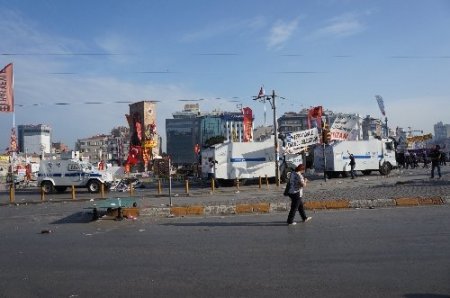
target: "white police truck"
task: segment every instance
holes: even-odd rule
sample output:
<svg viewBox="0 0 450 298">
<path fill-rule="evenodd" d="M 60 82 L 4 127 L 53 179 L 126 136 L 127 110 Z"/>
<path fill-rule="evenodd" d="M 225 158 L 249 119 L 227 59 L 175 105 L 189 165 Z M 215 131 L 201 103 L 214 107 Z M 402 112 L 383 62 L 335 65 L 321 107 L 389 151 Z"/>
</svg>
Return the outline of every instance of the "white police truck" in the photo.
<svg viewBox="0 0 450 298">
<path fill-rule="evenodd" d="M 49 193 L 55 191 L 60 193 L 65 192 L 67 188 L 73 186 L 77 188 L 87 188 L 88 191 L 95 194 L 101 190 L 101 185 L 104 185 L 105 189 L 109 188 L 113 179 L 111 174 L 105 171 L 98 171 L 91 163 L 75 158 L 62 158 L 60 159 L 41 160 L 37 180 L 44 193 Z"/>
<path fill-rule="evenodd" d="M 380 139 L 374 138 L 367 140 L 345 141 L 337 141 L 329 145 L 325 145 L 325 155 L 324 152 L 324 147 L 320 145 L 315 147 L 314 154 L 314 167 L 316 171 L 325 171 L 328 178 L 346 177 L 350 175 L 350 159 L 349 155 L 353 154 L 356 162 L 355 171 L 361 171 L 363 175 L 368 175 L 373 171 L 378 171 L 383 175 L 388 175 L 397 165 L 395 154 L 395 148 L 393 140 L 387 139 Z"/>
<path fill-rule="evenodd" d="M 247 181 L 262 177 L 275 178 L 275 160 L 274 143 L 273 138 L 269 141 L 259 142 L 232 142 L 217 144 L 205 149 L 201 151 L 202 165 L 202 174 L 205 178 L 210 171 L 211 161 L 215 161 L 215 176 L 219 183 L 224 185 L 232 183 L 238 178 L 243 185 Z"/>
</svg>

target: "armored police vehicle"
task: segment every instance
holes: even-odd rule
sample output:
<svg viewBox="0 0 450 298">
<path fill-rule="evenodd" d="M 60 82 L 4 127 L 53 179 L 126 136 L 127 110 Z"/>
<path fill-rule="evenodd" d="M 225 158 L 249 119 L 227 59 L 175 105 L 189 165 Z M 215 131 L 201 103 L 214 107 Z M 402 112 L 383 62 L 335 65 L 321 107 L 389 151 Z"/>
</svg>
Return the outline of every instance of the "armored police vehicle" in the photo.
<svg viewBox="0 0 450 298">
<path fill-rule="evenodd" d="M 113 179 L 111 174 L 104 171 L 98 171 L 93 165 L 88 162 L 80 160 L 76 158 L 71 158 L 65 159 L 61 159 L 41 160 L 38 176 L 38 185 L 42 188 L 44 193 L 49 193 L 55 190 L 58 192 L 64 192 L 69 187 L 73 186 L 77 188 L 85 188 L 92 193 L 100 192 L 102 183 L 106 189 L 108 189 Z"/>
</svg>

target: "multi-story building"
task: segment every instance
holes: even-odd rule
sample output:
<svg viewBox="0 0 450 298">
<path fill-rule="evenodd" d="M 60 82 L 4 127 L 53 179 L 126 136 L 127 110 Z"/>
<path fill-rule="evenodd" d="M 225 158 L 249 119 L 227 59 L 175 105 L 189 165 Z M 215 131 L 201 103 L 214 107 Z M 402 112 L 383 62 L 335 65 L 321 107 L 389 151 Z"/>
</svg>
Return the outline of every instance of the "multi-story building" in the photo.
<svg viewBox="0 0 450 298">
<path fill-rule="evenodd" d="M 76 150 L 79 151 L 81 156 L 85 159 L 94 164 L 99 162 L 103 160 L 103 161 L 107 161 L 109 156 L 108 155 L 108 142 L 111 137 L 111 135 L 100 134 L 102 135 L 98 135 L 82 139 L 78 139 L 75 145 Z"/>
<path fill-rule="evenodd" d="M 281 134 L 285 134 L 305 130 L 309 129 L 311 124 L 308 118 L 309 109 L 304 109 L 298 112 L 287 112 L 281 116 L 278 120 L 278 132 Z M 333 123 L 336 118 L 336 116 L 332 111 L 326 110 L 323 113 L 323 117 L 327 124 L 330 125 Z"/>
<path fill-rule="evenodd" d="M 366 140 L 370 138 L 370 137 L 374 137 L 376 136 L 380 137 L 382 134 L 383 123 L 380 119 L 374 118 L 369 115 L 366 116 L 366 117 L 362 119 L 362 131 L 363 139 Z"/>
<path fill-rule="evenodd" d="M 128 158 L 127 157 L 129 149 L 130 137 L 129 128 L 125 127 L 117 127 L 112 129 L 111 133 L 111 137 L 108 141 L 108 161 L 119 165 L 123 165 L 124 161 Z"/>
<path fill-rule="evenodd" d="M 173 113 L 173 119 L 166 119 L 167 152 L 175 164 L 189 164 L 198 162 L 198 156 L 194 149 L 197 144 L 202 147 L 210 143 L 212 139 L 217 138 L 224 142 L 237 142 L 252 141 L 253 137 L 252 131 L 253 117 L 251 110 L 249 108 L 245 108 L 237 112 L 225 112 L 216 110 L 210 113 L 201 114 L 198 104 L 185 105 L 184 111 Z"/>
<path fill-rule="evenodd" d="M 18 144 L 20 152 L 28 153 L 32 154 L 51 153 L 51 128 L 47 125 L 39 124 L 37 125 L 18 125 Z"/>
<path fill-rule="evenodd" d="M 93 164 L 103 161 L 119 165 L 122 165 L 127 158 L 129 145 L 129 129 L 125 127 L 117 127 L 113 128 L 110 135 L 103 134 L 81 139 L 78 139 L 75 145 L 76 150 L 80 152 L 81 157 L 88 160 Z"/>
<path fill-rule="evenodd" d="M 69 150 L 68 146 L 61 142 L 56 142 L 52 143 L 52 152 L 58 154 L 62 153 L 63 152 L 68 152 Z"/>
<path fill-rule="evenodd" d="M 182 111 L 173 113 L 173 119 L 166 119 L 166 134 L 167 154 L 170 156 L 173 163 L 178 164 L 195 163 L 198 161 L 198 157 L 194 151 L 195 144 L 200 144 L 200 112 L 198 104 L 187 104 Z"/>
<path fill-rule="evenodd" d="M 434 125 L 434 132 L 435 140 L 443 140 L 450 137 L 450 124 L 443 124 L 442 120 Z"/>
</svg>

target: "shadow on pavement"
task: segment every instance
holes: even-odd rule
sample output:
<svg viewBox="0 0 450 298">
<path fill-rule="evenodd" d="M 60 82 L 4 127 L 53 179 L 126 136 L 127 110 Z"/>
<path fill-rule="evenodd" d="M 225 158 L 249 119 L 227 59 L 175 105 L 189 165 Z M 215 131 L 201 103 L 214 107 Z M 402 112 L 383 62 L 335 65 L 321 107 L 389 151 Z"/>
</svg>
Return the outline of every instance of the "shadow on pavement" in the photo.
<svg viewBox="0 0 450 298">
<path fill-rule="evenodd" d="M 92 222 L 92 214 L 88 212 L 77 212 L 61 219 L 55 221 L 50 224 L 60 224 L 79 223 L 88 223 Z"/>
<path fill-rule="evenodd" d="M 284 222 L 237 222 L 233 223 L 227 222 L 216 222 L 218 223 L 210 222 L 186 223 L 170 223 L 160 224 L 163 225 L 167 226 L 190 227 L 230 227 L 241 226 L 246 227 L 255 226 L 259 226 L 263 227 L 268 226 L 287 226 L 286 222 L 282 221 Z"/>
</svg>

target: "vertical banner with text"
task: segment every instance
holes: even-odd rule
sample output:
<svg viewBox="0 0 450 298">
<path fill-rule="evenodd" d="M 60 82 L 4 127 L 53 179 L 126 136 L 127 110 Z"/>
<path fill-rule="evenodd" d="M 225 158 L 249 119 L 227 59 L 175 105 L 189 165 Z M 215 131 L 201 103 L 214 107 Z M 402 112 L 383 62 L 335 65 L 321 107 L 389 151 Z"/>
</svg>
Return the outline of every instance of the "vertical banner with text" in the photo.
<svg viewBox="0 0 450 298">
<path fill-rule="evenodd" d="M 0 71 L 0 112 L 14 112 L 14 105 L 13 82 L 13 65 L 14 64 L 10 63 L 1 70 Z"/>
</svg>

